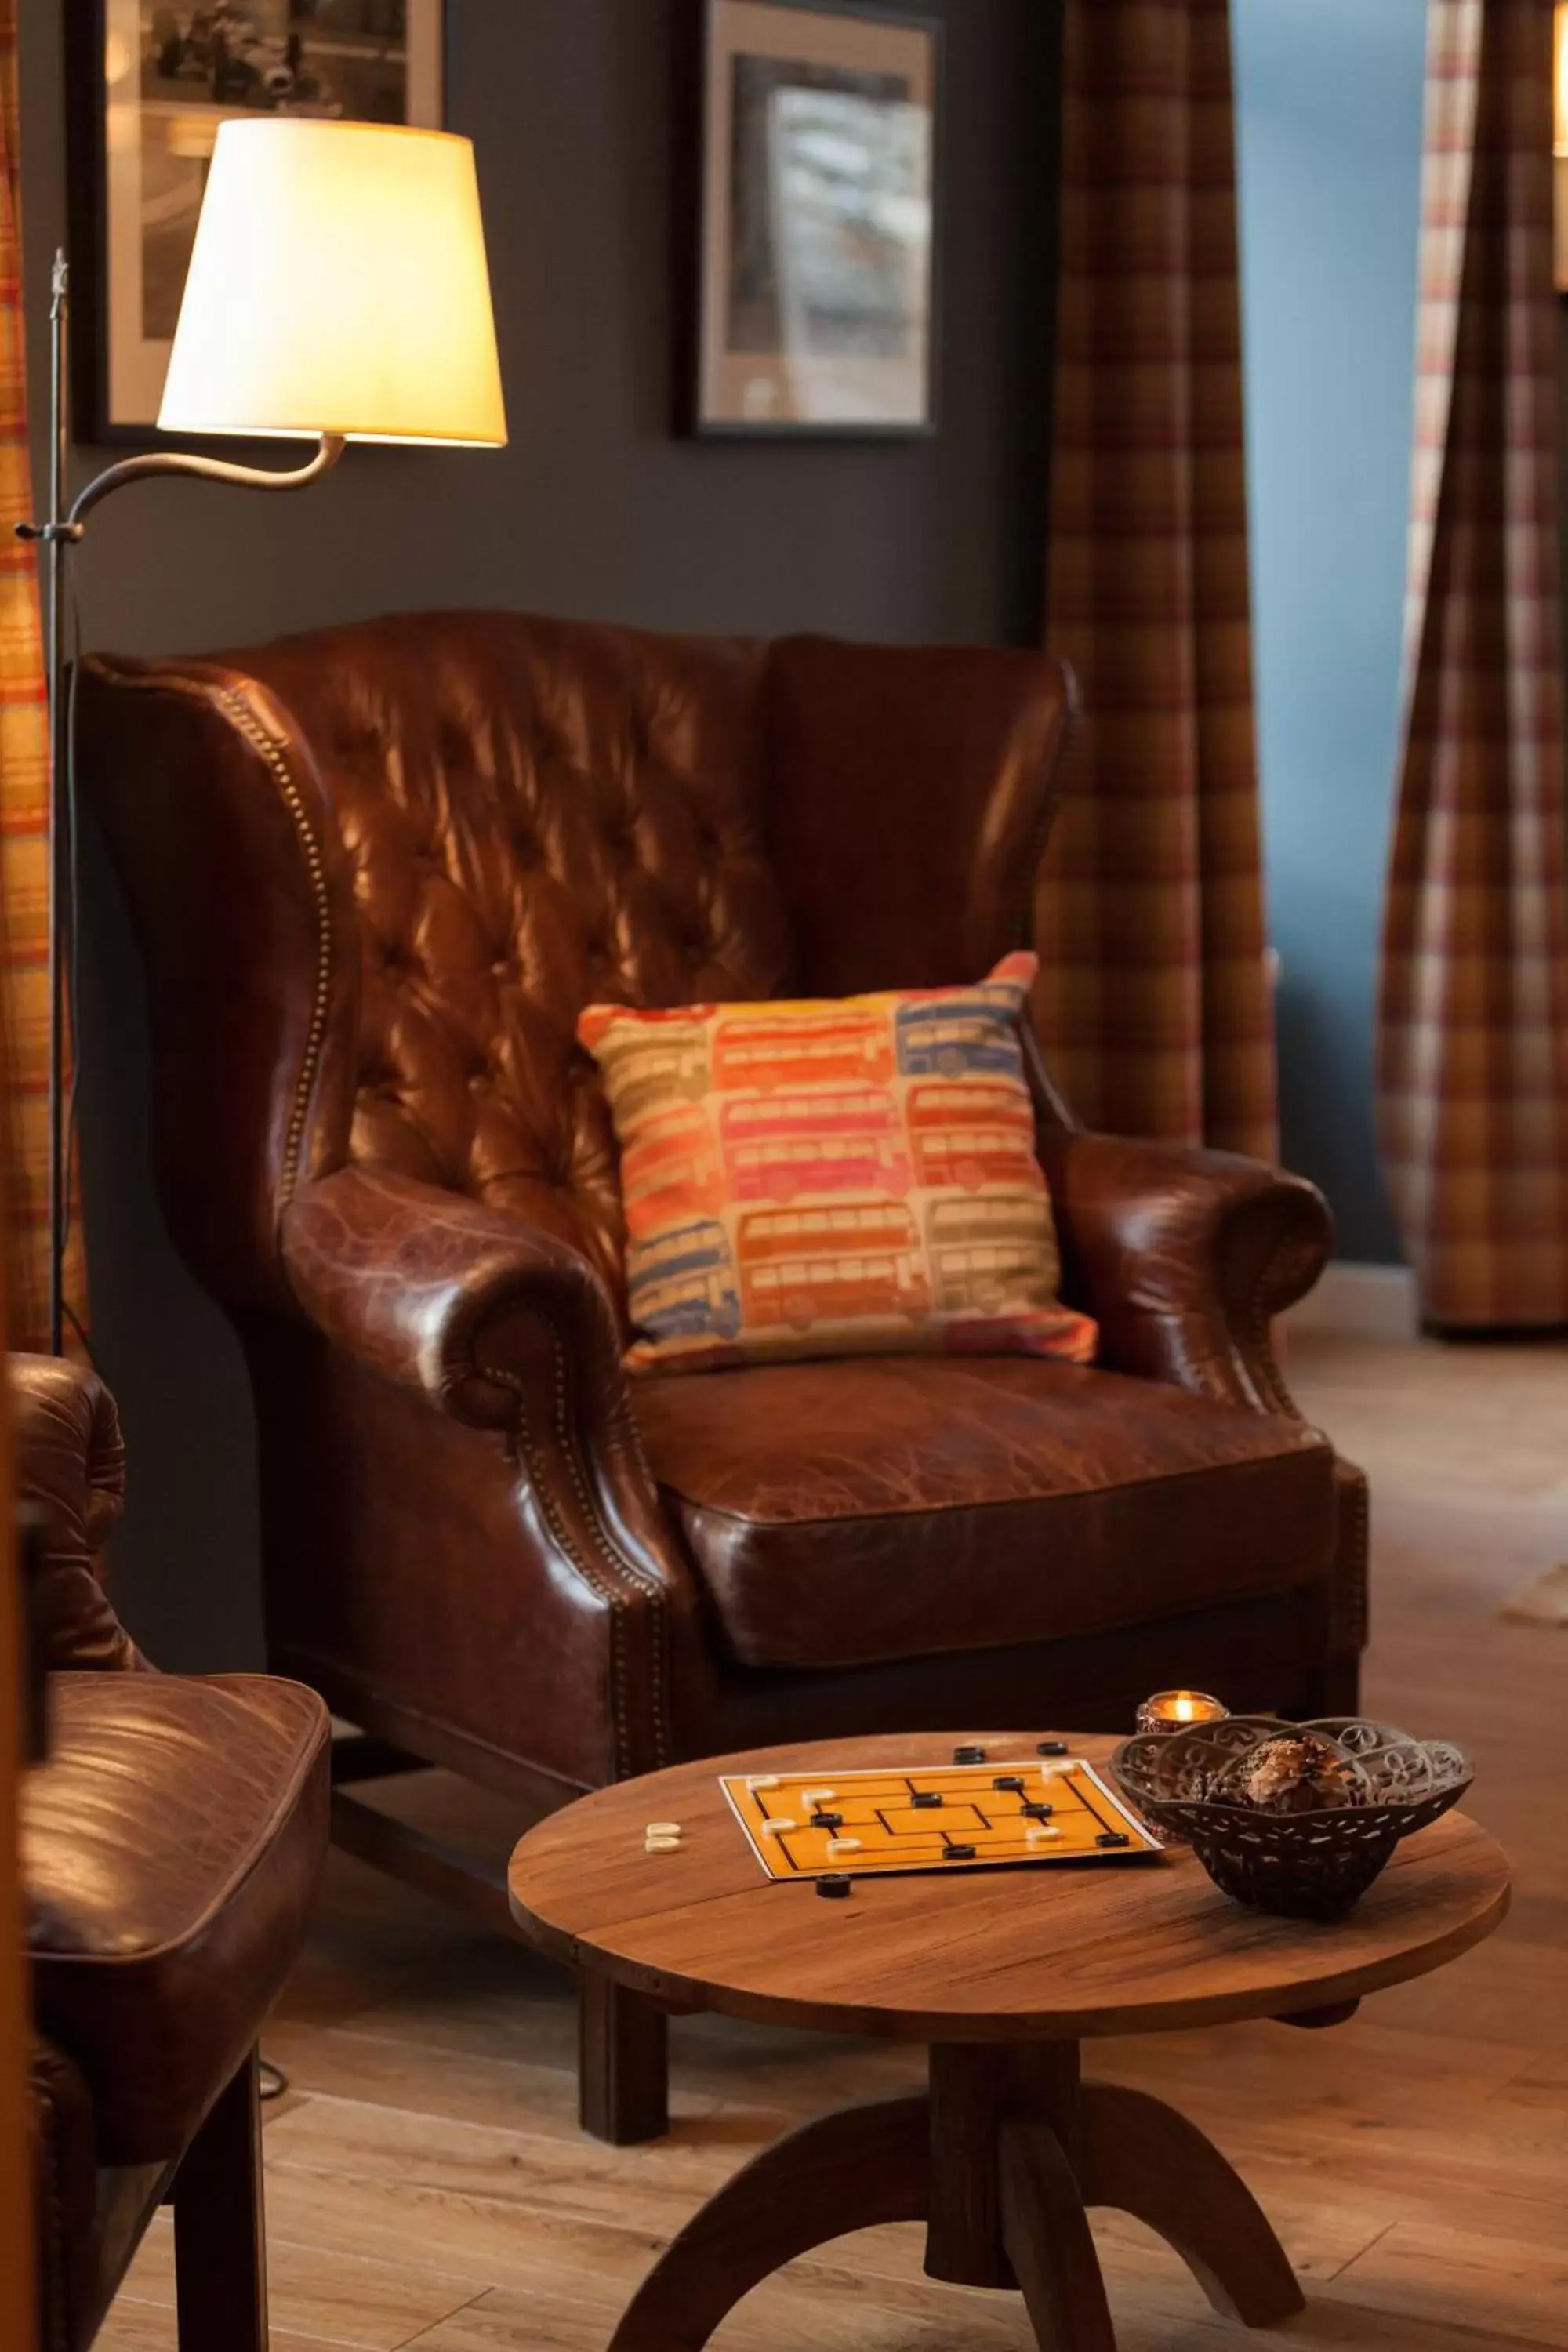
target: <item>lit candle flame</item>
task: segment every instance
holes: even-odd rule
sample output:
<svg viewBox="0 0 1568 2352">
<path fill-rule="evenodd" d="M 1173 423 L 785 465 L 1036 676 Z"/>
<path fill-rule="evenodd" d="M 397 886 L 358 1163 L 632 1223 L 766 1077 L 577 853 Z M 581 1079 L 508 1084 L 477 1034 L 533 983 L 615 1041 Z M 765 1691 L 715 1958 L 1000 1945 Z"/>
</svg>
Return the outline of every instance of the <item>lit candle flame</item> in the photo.
<svg viewBox="0 0 1568 2352">
<path fill-rule="evenodd" d="M 1139 1708 L 1138 1727 L 1144 1731 L 1168 1730 L 1190 1725 L 1222 1720 L 1229 1711 L 1208 1694 L 1189 1690 L 1179 1690 L 1154 1694 Z"/>
</svg>

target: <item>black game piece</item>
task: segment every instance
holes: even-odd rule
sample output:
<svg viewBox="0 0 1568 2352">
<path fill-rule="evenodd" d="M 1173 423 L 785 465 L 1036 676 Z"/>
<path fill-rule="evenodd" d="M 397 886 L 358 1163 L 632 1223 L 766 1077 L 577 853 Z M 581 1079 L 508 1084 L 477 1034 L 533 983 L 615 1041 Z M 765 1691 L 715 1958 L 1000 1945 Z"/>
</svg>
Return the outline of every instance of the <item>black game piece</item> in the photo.
<svg viewBox="0 0 1568 2352">
<path fill-rule="evenodd" d="M 1025 1784 L 1021 1777 L 1014 1775 L 994 1777 L 992 1787 L 998 1791 L 1009 1791 L 1022 1794 Z"/>
<path fill-rule="evenodd" d="M 1100 1833 L 1096 1839 L 1097 1845 L 1102 1848 L 1122 1848 L 1130 1845 L 1131 1840 L 1128 1834 L 1113 1831 L 1107 1831 Z"/>
<path fill-rule="evenodd" d="M 842 1827 L 844 1817 L 838 1813 L 816 1811 L 811 1815 L 807 1825 L 812 1829 L 835 1832 Z"/>
<path fill-rule="evenodd" d="M 966 1861 L 975 1859 L 976 1848 L 971 1844 L 953 1844 L 946 1848 L 943 1856 L 944 1862 Z"/>
<path fill-rule="evenodd" d="M 847 1874 L 830 1874 L 818 1877 L 815 1883 L 817 1895 L 829 1899 L 843 1899 L 850 1895 L 852 1882 Z"/>
<path fill-rule="evenodd" d="M 985 1759 L 984 1748 L 977 1745 L 965 1745 L 955 1748 L 952 1761 L 957 1765 L 963 1765 L 983 1763 Z"/>
<path fill-rule="evenodd" d="M 1037 1743 L 1037 1753 L 1043 1757 L 1059 1757 L 1068 1755 L 1069 1751 L 1068 1742 L 1059 1738 L 1041 1741 Z"/>
<path fill-rule="evenodd" d="M 915 1791 L 911 1798 L 912 1808 L 916 1810 L 935 1810 L 943 1807 L 944 1799 L 942 1791 Z"/>
<path fill-rule="evenodd" d="M 1030 1820 L 1043 1822 L 1050 1819 L 1055 1809 L 1050 1802 L 1040 1801 L 1025 1801 L 1022 1810 L 1024 1817 Z"/>
</svg>

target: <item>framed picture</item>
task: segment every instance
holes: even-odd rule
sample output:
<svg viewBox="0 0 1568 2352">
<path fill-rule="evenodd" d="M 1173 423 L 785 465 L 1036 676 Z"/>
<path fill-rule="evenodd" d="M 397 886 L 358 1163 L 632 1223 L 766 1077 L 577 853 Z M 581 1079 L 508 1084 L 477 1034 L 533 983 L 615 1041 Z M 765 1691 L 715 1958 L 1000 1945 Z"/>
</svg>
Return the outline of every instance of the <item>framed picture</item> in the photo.
<svg viewBox="0 0 1568 2352">
<path fill-rule="evenodd" d="M 822 0 L 706 0 L 696 306 L 698 353 L 691 427 L 701 436 L 913 436 L 933 431 L 938 286 L 940 27 L 936 21 Z"/>
<path fill-rule="evenodd" d="M 272 111 L 439 127 L 443 115 L 443 0 L 64 0 L 68 37 L 74 425 L 79 441 L 143 441 L 153 432 L 216 131 L 223 120 Z"/>
</svg>

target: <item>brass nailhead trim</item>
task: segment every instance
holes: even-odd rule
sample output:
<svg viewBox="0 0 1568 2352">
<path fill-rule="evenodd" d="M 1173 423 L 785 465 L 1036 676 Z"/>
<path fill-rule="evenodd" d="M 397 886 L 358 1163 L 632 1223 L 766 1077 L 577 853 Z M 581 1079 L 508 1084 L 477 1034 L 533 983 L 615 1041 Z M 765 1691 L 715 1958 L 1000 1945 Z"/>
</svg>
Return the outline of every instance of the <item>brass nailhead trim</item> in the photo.
<svg viewBox="0 0 1568 2352">
<path fill-rule="evenodd" d="M 546 1318 L 552 1349 L 557 1438 L 580 1503 L 590 1524 L 600 1533 L 604 1564 L 611 1570 L 609 1581 L 601 1576 L 567 1532 L 553 1504 L 530 1423 L 524 1385 L 510 1370 L 475 1362 L 477 1375 L 506 1389 L 515 1401 L 514 1435 L 552 1537 L 588 1586 L 608 1607 L 611 1616 L 612 1696 L 617 1770 L 624 1779 L 632 1773 L 626 1631 L 626 1589 L 616 1571 L 620 1570 L 652 1600 L 651 1624 L 655 1692 L 654 1727 L 654 1769 L 669 1761 L 666 1704 L 665 1618 L 659 1585 L 610 1547 L 569 1436 L 565 1410 L 564 1348 L 555 1326 Z"/>
<path fill-rule="evenodd" d="M 40 2299 L 47 2306 L 38 2315 L 46 2352 L 67 2352 L 73 2331 L 63 2192 L 61 2186 L 63 2124 L 55 2091 L 35 2060 L 30 2071 L 30 2088 L 41 2112 L 42 2168 L 40 2219 L 49 2259 L 47 2267 L 39 2265 Z"/>
<path fill-rule="evenodd" d="M 282 750 L 264 728 L 237 689 L 223 688 L 216 698 L 238 731 L 249 740 L 272 774 L 298 835 L 314 901 L 318 926 L 317 970 L 312 1010 L 286 1139 L 284 1171 L 279 1210 L 288 1206 L 296 1190 L 306 1120 L 324 1045 L 331 991 L 332 945 L 330 899 L 323 856 Z"/>
<path fill-rule="evenodd" d="M 318 930 L 317 966 L 313 1003 L 288 1129 L 279 1211 L 288 1206 L 296 1190 L 306 1121 L 324 1045 L 331 991 L 332 944 L 330 900 L 324 858 L 282 749 L 256 717 L 243 695 L 235 688 L 208 686 L 193 679 L 165 676 L 117 677 L 116 690 L 176 693 L 205 706 L 216 706 L 259 755 L 271 774 L 298 837 L 314 903 Z"/>
<path fill-rule="evenodd" d="M 1272 1352 L 1271 1319 L 1262 1303 L 1271 1291 L 1273 1275 L 1281 1259 L 1289 1255 L 1294 1245 L 1288 1236 L 1277 1244 L 1259 1277 L 1251 1301 L 1248 1333 L 1254 1360 L 1253 1367 L 1277 1413 L 1300 1422 L 1304 1419 Z"/>
</svg>

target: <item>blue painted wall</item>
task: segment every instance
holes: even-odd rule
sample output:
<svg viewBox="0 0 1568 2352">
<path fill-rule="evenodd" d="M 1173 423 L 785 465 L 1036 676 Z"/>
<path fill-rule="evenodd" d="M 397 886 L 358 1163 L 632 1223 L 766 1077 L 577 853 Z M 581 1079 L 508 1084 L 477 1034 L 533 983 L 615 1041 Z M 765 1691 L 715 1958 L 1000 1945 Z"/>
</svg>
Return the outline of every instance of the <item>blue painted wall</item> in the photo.
<svg viewBox="0 0 1568 2352">
<path fill-rule="evenodd" d="M 1391 1263 L 1402 1255 L 1376 1165 L 1373 1092 L 1373 1022 L 1382 896 L 1393 807 L 1413 385 L 1425 0 L 1234 0 L 1256 644 L 1268 879 L 1273 939 L 1284 961 L 1279 1017 L 1285 1159 L 1323 1186 L 1337 1213 L 1344 1258 Z"/>
</svg>

